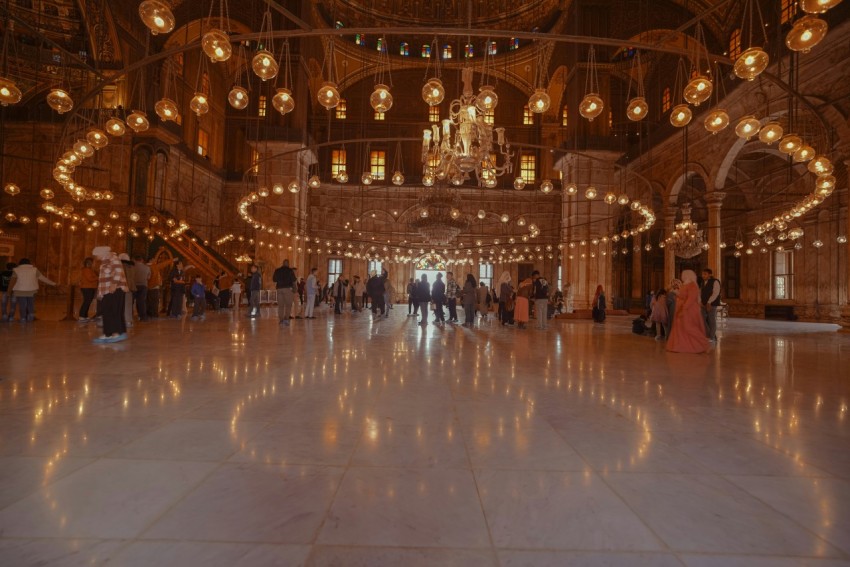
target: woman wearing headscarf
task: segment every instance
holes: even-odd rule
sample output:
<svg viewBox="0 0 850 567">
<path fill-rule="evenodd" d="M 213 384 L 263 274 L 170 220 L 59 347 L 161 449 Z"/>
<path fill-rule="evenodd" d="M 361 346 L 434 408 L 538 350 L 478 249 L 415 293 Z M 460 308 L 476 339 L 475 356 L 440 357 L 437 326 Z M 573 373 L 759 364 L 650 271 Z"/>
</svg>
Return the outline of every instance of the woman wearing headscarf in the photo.
<svg viewBox="0 0 850 567">
<path fill-rule="evenodd" d="M 597 288 L 595 294 L 592 305 L 592 313 L 594 321 L 598 323 L 602 323 L 605 321 L 607 304 L 603 287 L 600 283 Z"/>
<path fill-rule="evenodd" d="M 691 270 L 684 270 L 681 275 L 682 284 L 678 292 L 674 314 L 675 320 L 670 333 L 670 337 L 666 347 L 668 351 L 682 353 L 704 353 L 708 351 L 709 344 L 705 334 L 705 329 L 700 298 L 700 290 L 697 284 L 697 277 L 695 272 Z"/>
<path fill-rule="evenodd" d="M 471 273 L 467 274 L 461 294 L 465 318 L 464 327 L 471 327 L 474 325 L 474 321 L 476 309 L 477 295 L 476 281 L 473 275 Z"/>
<path fill-rule="evenodd" d="M 510 324 L 514 324 L 514 290 L 511 284 L 511 278 L 508 271 L 504 271 L 499 278 L 499 316 L 502 325 Z"/>
</svg>

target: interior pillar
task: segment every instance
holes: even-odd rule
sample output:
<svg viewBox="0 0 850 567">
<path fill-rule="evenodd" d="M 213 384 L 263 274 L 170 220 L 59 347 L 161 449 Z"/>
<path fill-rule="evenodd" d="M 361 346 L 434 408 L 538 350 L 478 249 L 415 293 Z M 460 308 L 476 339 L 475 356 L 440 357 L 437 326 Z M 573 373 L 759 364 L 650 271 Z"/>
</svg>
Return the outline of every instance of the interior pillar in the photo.
<svg viewBox="0 0 850 567">
<path fill-rule="evenodd" d="M 714 277 L 722 281 L 722 252 L 720 245 L 722 238 L 721 213 L 722 200 L 726 197 L 726 193 L 717 191 L 712 191 L 705 195 L 708 211 L 707 241 L 709 245 L 708 254 L 708 267 L 713 270 Z"/>
</svg>

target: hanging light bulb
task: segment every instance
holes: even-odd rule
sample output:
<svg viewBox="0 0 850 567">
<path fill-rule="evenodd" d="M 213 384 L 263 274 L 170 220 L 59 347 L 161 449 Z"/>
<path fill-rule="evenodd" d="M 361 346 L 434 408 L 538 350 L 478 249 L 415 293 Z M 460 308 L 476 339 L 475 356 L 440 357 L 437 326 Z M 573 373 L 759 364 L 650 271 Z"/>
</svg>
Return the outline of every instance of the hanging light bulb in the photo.
<svg viewBox="0 0 850 567">
<path fill-rule="evenodd" d="M 842 0 L 800 0 L 799 5 L 804 12 L 812 14 L 820 14 L 825 12 L 839 4 Z"/>
<path fill-rule="evenodd" d="M 523 190 L 526 185 L 526 183 L 525 179 L 521 176 L 517 176 L 514 180 L 513 182 L 513 186 L 515 190 Z"/>
<path fill-rule="evenodd" d="M 486 113 L 495 109 L 498 104 L 498 97 L 493 86 L 487 85 L 480 87 L 479 92 L 476 98 L 476 106 L 481 112 Z"/>
<path fill-rule="evenodd" d="M 795 22 L 792 28 L 786 36 L 785 42 L 787 47 L 793 51 L 807 53 L 824 39 L 828 30 L 828 25 L 825 21 L 813 15 L 806 15 Z"/>
<path fill-rule="evenodd" d="M 314 175 L 309 178 L 308 182 L 308 186 L 313 189 L 318 189 L 321 185 L 321 181 L 318 175 Z"/>
<path fill-rule="evenodd" d="M 508 214 L 502 214 L 500 217 L 500 221 L 503 223 L 508 223 L 510 220 L 510 218 Z"/>
<path fill-rule="evenodd" d="M 49 188 L 45 188 L 40 191 L 40 195 L 43 199 L 48 200 L 52 200 L 55 196 L 54 192 L 50 189 Z"/>
<path fill-rule="evenodd" d="M 713 90 L 713 84 L 710 79 L 702 75 L 698 75 L 691 80 L 685 87 L 683 94 L 685 99 L 690 103 L 696 106 L 709 99 L 710 96 Z"/>
<path fill-rule="evenodd" d="M 114 117 L 109 119 L 106 123 L 106 131 L 111 135 L 116 137 L 124 135 L 126 130 L 125 125 L 123 121 Z"/>
<path fill-rule="evenodd" d="M 617 202 L 617 196 L 616 194 L 612 192 L 607 192 L 604 198 L 604 202 L 609 205 L 612 205 Z"/>
<path fill-rule="evenodd" d="M 279 67 L 274 57 L 269 51 L 262 49 L 256 53 L 252 60 L 252 68 L 254 72 L 261 80 L 266 81 L 272 79 L 277 76 Z"/>
<path fill-rule="evenodd" d="M 599 95 L 595 93 L 588 93 L 582 100 L 579 106 L 579 114 L 590 121 L 599 116 L 602 112 L 604 108 L 604 103 Z"/>
<path fill-rule="evenodd" d="M 386 113 L 392 106 L 393 102 L 393 98 L 387 86 L 383 84 L 376 84 L 373 92 L 370 97 L 370 104 L 375 111 L 379 113 Z"/>
<path fill-rule="evenodd" d="M 564 187 L 564 191 L 569 195 L 576 195 L 578 190 L 577 185 L 574 183 L 569 183 L 565 186 Z"/>
<path fill-rule="evenodd" d="M 209 104 L 207 95 L 198 91 L 191 100 L 189 105 L 191 110 L 198 116 L 208 113 L 209 109 Z"/>
<path fill-rule="evenodd" d="M 424 185 L 429 187 L 434 185 L 436 179 L 434 173 L 430 171 L 423 173 L 422 181 Z"/>
<path fill-rule="evenodd" d="M 782 138 L 779 144 L 778 148 L 783 154 L 792 155 L 803 145 L 803 140 L 797 135 L 792 133 L 788 133 Z"/>
<path fill-rule="evenodd" d="M 319 90 L 317 97 L 319 103 L 325 108 L 329 110 L 334 108 L 339 104 L 340 96 L 336 83 L 331 81 L 326 81 Z"/>
<path fill-rule="evenodd" d="M 84 140 L 77 140 L 73 147 L 73 151 L 81 157 L 90 157 L 94 155 L 95 151 L 93 147 Z"/>
<path fill-rule="evenodd" d="M 60 88 L 53 88 L 46 98 L 48 105 L 59 114 L 63 114 L 69 111 L 73 108 L 74 102 L 66 91 Z"/>
<path fill-rule="evenodd" d="M 361 183 L 364 185 L 370 185 L 373 183 L 374 179 L 373 174 L 369 171 L 365 171 L 361 176 Z"/>
<path fill-rule="evenodd" d="M 528 107 L 531 112 L 539 114 L 546 112 L 550 107 L 551 99 L 545 88 L 536 88 L 528 100 Z"/>
<path fill-rule="evenodd" d="M 223 31 L 219 29 L 211 29 L 202 36 L 202 48 L 205 54 L 210 58 L 212 62 L 222 62 L 228 60 L 232 54 L 232 49 L 228 35 Z"/>
<path fill-rule="evenodd" d="M 241 86 L 237 85 L 232 88 L 228 94 L 228 102 L 234 109 L 241 110 L 246 108 L 249 103 L 249 98 L 248 91 Z"/>
<path fill-rule="evenodd" d="M 639 121 L 644 119 L 648 113 L 648 105 L 644 97 L 634 97 L 629 103 L 627 110 L 627 117 L 633 121 Z"/>
<path fill-rule="evenodd" d="M 597 197 L 598 193 L 596 187 L 592 186 L 590 186 L 586 189 L 585 194 L 585 198 L 589 200 L 593 200 Z"/>
<path fill-rule="evenodd" d="M 169 98 L 163 98 L 156 103 L 154 108 L 157 115 L 164 121 L 176 121 L 178 116 L 178 111 L 176 103 Z"/>
<path fill-rule="evenodd" d="M 270 193 L 269 189 L 265 186 L 261 186 L 257 191 L 257 194 L 261 197 L 268 197 Z"/>
<path fill-rule="evenodd" d="M 713 134 L 715 134 L 725 129 L 729 124 L 730 120 L 728 114 L 724 109 L 717 108 L 709 112 L 704 121 L 704 126 L 707 131 Z"/>
<path fill-rule="evenodd" d="M 349 177 L 346 170 L 345 169 L 341 169 L 338 173 L 336 178 L 339 183 L 342 184 L 346 183 L 349 181 Z"/>
<path fill-rule="evenodd" d="M 819 176 L 816 181 L 816 187 L 819 195 L 826 197 L 830 195 L 834 190 L 836 182 L 836 178 L 831 175 L 825 175 L 823 176 Z"/>
<path fill-rule="evenodd" d="M 135 109 L 127 118 L 128 126 L 135 132 L 142 132 L 148 130 L 150 125 L 145 113 Z"/>
<path fill-rule="evenodd" d="M 86 135 L 86 139 L 90 145 L 91 145 L 97 150 L 101 149 L 107 145 L 108 145 L 108 139 L 105 133 L 101 130 L 97 128 L 93 128 L 88 131 Z"/>
<path fill-rule="evenodd" d="M 734 74 L 740 78 L 752 81 L 766 69 L 769 63 L 769 56 L 764 50 L 758 47 L 750 47 L 742 53 L 736 61 L 733 68 Z"/>
<path fill-rule="evenodd" d="M 819 176 L 829 175 L 833 173 L 834 167 L 831 161 L 824 156 L 817 156 L 809 162 L 808 167 L 807 165 L 809 171 Z"/>
<path fill-rule="evenodd" d="M 676 127 L 683 127 L 689 124 L 692 118 L 692 112 L 687 104 L 679 104 L 672 108 L 670 119 L 670 123 Z"/>
<path fill-rule="evenodd" d="M 275 95 L 272 98 L 272 105 L 282 116 L 292 111 L 295 107 L 295 102 L 290 90 L 286 88 L 278 88 Z"/>
<path fill-rule="evenodd" d="M 289 183 L 288 188 L 289 192 L 292 193 L 297 193 L 300 191 L 300 187 L 297 181 L 293 180 L 293 181 Z"/>
<path fill-rule="evenodd" d="M 139 14 L 144 25 L 149 28 L 152 34 L 167 33 L 171 32 L 175 26 L 175 19 L 170 9 L 164 2 L 157 0 L 145 0 L 139 6 Z"/>
<path fill-rule="evenodd" d="M 735 128 L 735 132 L 738 137 L 747 140 L 758 133 L 760 129 L 760 121 L 751 115 L 748 115 L 739 120 Z"/>
<path fill-rule="evenodd" d="M 422 98 L 425 103 L 430 106 L 435 106 L 440 104 L 444 100 L 445 90 L 441 80 L 438 78 L 432 78 L 425 83 L 422 88 Z"/>
<path fill-rule="evenodd" d="M 20 187 L 13 183 L 7 183 L 4 187 L 4 191 L 8 194 L 12 196 L 16 196 L 21 192 Z"/>
<path fill-rule="evenodd" d="M 392 178 L 392 183 L 397 186 L 400 186 L 404 184 L 405 178 L 401 171 L 396 170 L 393 175 Z"/>
<path fill-rule="evenodd" d="M 551 193 L 552 192 L 554 188 L 553 184 L 550 180 L 546 179 L 541 182 L 541 184 L 540 189 L 542 193 L 547 194 Z"/>
<path fill-rule="evenodd" d="M 784 132 L 780 124 L 776 122 L 769 122 L 762 127 L 759 133 L 759 138 L 761 142 L 770 145 L 781 139 Z"/>
<path fill-rule="evenodd" d="M 617 198 L 617 203 L 620 205 L 624 206 L 628 204 L 630 200 L 627 194 L 623 193 L 624 194 L 620 194 Z"/>
<path fill-rule="evenodd" d="M 806 162 L 814 158 L 816 153 L 813 147 L 804 143 L 793 155 L 793 161 L 797 163 L 801 163 Z"/>
<path fill-rule="evenodd" d="M 5 106 L 18 103 L 22 99 L 22 94 L 20 90 L 12 80 L 4 77 L 0 77 L 0 105 Z"/>
</svg>

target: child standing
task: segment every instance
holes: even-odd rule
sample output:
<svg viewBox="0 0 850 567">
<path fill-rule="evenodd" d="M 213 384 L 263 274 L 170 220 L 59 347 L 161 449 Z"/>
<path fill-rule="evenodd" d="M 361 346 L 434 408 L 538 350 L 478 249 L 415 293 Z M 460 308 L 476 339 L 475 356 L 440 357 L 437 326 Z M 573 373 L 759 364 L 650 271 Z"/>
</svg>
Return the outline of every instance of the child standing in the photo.
<svg viewBox="0 0 850 567">
<path fill-rule="evenodd" d="M 194 282 L 191 287 L 191 293 L 194 299 L 194 305 L 192 319 L 197 319 L 204 320 L 205 316 L 206 290 L 200 275 L 195 277 Z"/>
<path fill-rule="evenodd" d="M 660 289 L 656 294 L 653 302 L 650 320 L 656 324 L 656 340 L 662 340 L 662 326 L 664 331 L 664 338 L 669 337 L 669 314 L 667 305 L 666 290 Z"/>
</svg>

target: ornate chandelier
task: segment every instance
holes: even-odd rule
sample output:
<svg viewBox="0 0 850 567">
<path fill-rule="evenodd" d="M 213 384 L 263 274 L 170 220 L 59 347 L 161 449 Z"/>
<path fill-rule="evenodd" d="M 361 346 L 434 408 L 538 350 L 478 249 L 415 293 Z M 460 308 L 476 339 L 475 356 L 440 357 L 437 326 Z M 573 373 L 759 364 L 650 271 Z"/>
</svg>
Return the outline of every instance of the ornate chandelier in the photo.
<svg viewBox="0 0 850 567">
<path fill-rule="evenodd" d="M 432 189 L 427 189 L 424 195 L 419 199 L 419 217 L 409 223 L 410 228 L 419 233 L 425 243 L 433 245 L 446 245 L 454 241 L 458 235 L 469 227 L 469 220 L 459 211 L 460 200 L 454 190 L 447 186 L 441 185 Z"/>
<path fill-rule="evenodd" d="M 698 229 L 697 224 L 691 220 L 691 205 L 688 203 L 682 205 L 682 220 L 675 225 L 675 229 L 670 236 L 665 241 L 666 245 L 670 246 L 676 256 L 683 258 L 691 258 L 698 255 L 708 248 L 708 244 L 705 239 L 703 234 L 703 230 Z"/>
<path fill-rule="evenodd" d="M 493 110 L 498 100 L 491 87 L 482 87 L 480 94 L 475 96 L 472 89 L 472 69 L 466 66 L 461 74 L 464 87 L 462 97 L 451 101 L 449 118 L 442 121 L 442 133 L 439 125 L 423 131 L 422 163 L 423 167 L 423 184 L 430 187 L 437 181 L 447 181 L 456 186 L 462 185 L 474 171 L 479 186 L 495 187 L 499 176 L 512 171 L 510 144 L 506 143 L 503 128 L 493 128 L 485 119 L 486 113 Z M 498 146 L 498 156 L 494 150 L 494 131 L 496 136 L 495 142 Z M 501 156 L 501 165 L 497 162 Z"/>
</svg>

